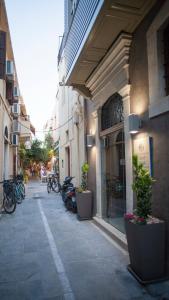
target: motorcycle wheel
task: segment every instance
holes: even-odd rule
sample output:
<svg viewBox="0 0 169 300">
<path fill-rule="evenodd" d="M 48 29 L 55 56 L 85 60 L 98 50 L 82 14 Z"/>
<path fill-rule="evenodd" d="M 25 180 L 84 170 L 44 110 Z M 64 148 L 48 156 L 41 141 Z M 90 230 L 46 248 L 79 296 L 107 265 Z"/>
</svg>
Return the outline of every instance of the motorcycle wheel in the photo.
<svg viewBox="0 0 169 300">
<path fill-rule="evenodd" d="M 73 208 L 71 198 L 67 198 L 65 204 L 65 205 L 67 209 L 67 210 L 72 211 Z"/>
<path fill-rule="evenodd" d="M 63 190 L 61 193 L 61 194 L 63 202 L 65 202 L 66 194 Z"/>
</svg>

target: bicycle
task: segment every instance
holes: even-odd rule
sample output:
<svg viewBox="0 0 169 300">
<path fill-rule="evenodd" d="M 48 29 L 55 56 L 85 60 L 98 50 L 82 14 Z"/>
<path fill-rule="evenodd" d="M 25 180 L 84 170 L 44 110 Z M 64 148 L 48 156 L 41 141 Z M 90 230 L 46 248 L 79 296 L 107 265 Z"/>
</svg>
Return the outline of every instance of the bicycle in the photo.
<svg viewBox="0 0 169 300">
<path fill-rule="evenodd" d="M 18 176 L 14 178 L 13 183 L 14 189 L 14 193 L 16 201 L 19 204 L 21 204 L 22 201 L 25 197 L 25 187 L 22 179 L 21 179 L 19 175 Z"/>
<path fill-rule="evenodd" d="M 7 214 L 11 214 L 15 211 L 16 207 L 16 201 L 14 193 L 13 184 L 14 183 L 10 180 L 5 180 L 1 182 L 0 183 L 3 184 L 3 207 L 5 211 Z"/>
<path fill-rule="evenodd" d="M 51 191 L 52 190 L 57 193 L 59 193 L 61 189 L 61 186 L 59 182 L 59 176 L 56 174 L 51 174 L 48 176 L 47 183 L 47 192 L 50 193 Z"/>
<path fill-rule="evenodd" d="M 10 179 L 10 181 L 13 186 L 14 193 L 15 199 L 17 204 L 21 204 L 22 201 L 25 197 L 25 187 L 23 181 L 23 177 L 22 175 L 12 176 L 11 174 L 12 179 Z"/>
</svg>

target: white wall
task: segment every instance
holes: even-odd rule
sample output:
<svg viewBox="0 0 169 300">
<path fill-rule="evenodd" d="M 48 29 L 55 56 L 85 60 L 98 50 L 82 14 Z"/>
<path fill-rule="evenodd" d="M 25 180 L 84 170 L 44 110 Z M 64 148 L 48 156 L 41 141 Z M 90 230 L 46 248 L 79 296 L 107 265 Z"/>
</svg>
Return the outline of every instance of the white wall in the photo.
<svg viewBox="0 0 169 300">
<path fill-rule="evenodd" d="M 66 148 L 69 147 L 70 149 L 70 175 L 75 177 L 73 182 L 76 186 L 80 185 L 81 177 L 81 167 L 85 160 L 85 145 L 84 141 L 85 133 L 84 105 L 84 98 L 77 93 L 72 87 L 64 86 L 64 73 L 65 67 L 64 60 L 62 57 L 59 67 L 59 82 L 62 82 L 58 89 L 57 97 L 58 101 L 57 107 L 58 123 L 59 129 L 57 134 L 59 135 L 59 156 L 60 178 L 62 183 L 64 179 L 68 174 L 67 165 L 67 153 Z M 79 120 L 78 124 L 74 124 L 75 118 L 74 118 L 75 114 L 78 115 Z"/>
</svg>

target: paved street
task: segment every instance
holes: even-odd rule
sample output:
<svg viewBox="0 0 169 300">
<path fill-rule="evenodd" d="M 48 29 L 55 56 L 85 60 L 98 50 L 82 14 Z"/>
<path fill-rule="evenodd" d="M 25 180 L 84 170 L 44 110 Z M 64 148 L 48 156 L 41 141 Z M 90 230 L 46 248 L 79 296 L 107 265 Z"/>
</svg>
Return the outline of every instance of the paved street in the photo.
<svg viewBox="0 0 169 300">
<path fill-rule="evenodd" d="M 8 215 L 2 214 L 0 218 L 0 300 L 18 300 L 31 299 L 36 300 L 43 299 L 48 300 L 74 299 L 85 300 L 126 300 L 131 299 L 139 300 L 143 299 L 147 300 L 156 299 L 164 300 L 169 299 L 169 283 L 167 282 L 149 286 L 145 289 L 130 275 L 126 269 L 128 261 L 128 254 L 107 237 L 90 221 L 79 222 L 74 214 L 65 211 L 61 198 L 53 193 L 47 194 L 45 185 L 38 182 L 31 182 L 27 187 L 27 194 L 26 198 L 22 204 L 18 206 L 16 211 L 12 216 Z"/>
</svg>

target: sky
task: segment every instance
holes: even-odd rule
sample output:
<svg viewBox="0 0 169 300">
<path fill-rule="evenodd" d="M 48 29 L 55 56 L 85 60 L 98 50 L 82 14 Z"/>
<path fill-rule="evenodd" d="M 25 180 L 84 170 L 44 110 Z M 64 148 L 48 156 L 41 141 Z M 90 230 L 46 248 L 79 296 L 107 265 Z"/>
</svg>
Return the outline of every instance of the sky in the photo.
<svg viewBox="0 0 169 300">
<path fill-rule="evenodd" d="M 50 117 L 54 106 L 57 89 L 58 76 L 57 73 L 57 57 L 59 46 L 59 36 L 63 36 L 64 12 L 64 0 L 5 0 L 11 36 L 19 84 L 21 95 L 22 95 L 27 109 L 27 113 L 30 115 L 31 121 L 37 131 L 37 137 L 42 139 L 42 134 L 38 133 L 39 130 L 42 130 L 46 122 Z"/>
</svg>

